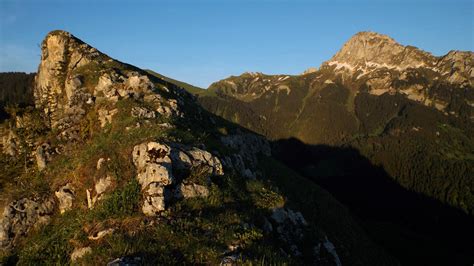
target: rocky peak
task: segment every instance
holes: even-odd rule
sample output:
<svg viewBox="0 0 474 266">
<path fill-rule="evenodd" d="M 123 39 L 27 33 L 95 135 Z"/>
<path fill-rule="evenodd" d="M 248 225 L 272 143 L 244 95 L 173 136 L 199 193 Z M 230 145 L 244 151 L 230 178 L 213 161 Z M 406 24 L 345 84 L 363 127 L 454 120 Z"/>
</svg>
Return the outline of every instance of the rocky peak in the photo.
<svg viewBox="0 0 474 266">
<path fill-rule="evenodd" d="M 365 67 L 365 66 L 369 67 L 378 65 L 383 66 L 402 68 L 425 66 L 434 66 L 436 59 L 435 57 L 428 53 L 420 50 L 412 46 L 404 46 L 398 43 L 392 38 L 386 35 L 373 32 L 359 32 L 352 37 L 349 41 L 345 43 L 341 50 L 328 62 L 329 65 L 334 64 L 346 64 L 351 67 Z"/>
<path fill-rule="evenodd" d="M 444 56 L 440 58 L 437 64 L 439 68 L 443 75 L 448 76 L 448 81 L 455 83 L 462 83 L 469 80 L 469 83 L 472 87 L 474 84 L 474 53 L 470 51 L 457 51 L 453 50 Z"/>
<path fill-rule="evenodd" d="M 49 33 L 42 43 L 41 50 L 41 60 L 35 82 L 34 95 L 35 103 L 36 107 L 44 111 L 50 118 L 52 126 L 54 126 L 68 105 L 72 105 L 73 97 L 76 94 L 74 90 L 79 89 L 84 81 L 76 70 L 102 57 L 106 57 L 94 48 L 86 44 L 69 33 L 64 31 L 57 30 Z"/>
<path fill-rule="evenodd" d="M 34 95 L 36 108 L 43 111 L 49 122 L 49 127 L 64 130 L 77 123 L 90 109 L 94 108 L 96 102 L 110 101 L 114 104 L 118 99 L 133 97 L 134 99 L 143 98 L 147 95 L 151 97 L 159 97 L 153 93 L 155 86 L 145 72 L 135 67 L 117 61 L 102 53 L 65 31 L 53 31 L 48 34 L 42 44 L 42 56 L 35 82 Z M 164 85 L 162 90 L 168 90 Z"/>
</svg>

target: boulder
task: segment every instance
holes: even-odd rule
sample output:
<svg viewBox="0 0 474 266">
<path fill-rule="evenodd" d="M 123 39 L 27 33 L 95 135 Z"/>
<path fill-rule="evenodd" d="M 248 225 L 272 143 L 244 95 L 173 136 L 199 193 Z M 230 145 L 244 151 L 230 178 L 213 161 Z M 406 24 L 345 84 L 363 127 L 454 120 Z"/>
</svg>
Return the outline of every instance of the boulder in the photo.
<svg viewBox="0 0 474 266">
<path fill-rule="evenodd" d="M 223 175 L 224 173 L 221 162 L 218 158 L 207 151 L 195 147 L 191 147 L 193 148 L 187 150 L 186 152 L 189 156 L 191 159 L 193 168 L 194 167 L 204 167 L 208 169 L 208 173 L 214 175 Z"/>
<path fill-rule="evenodd" d="M 189 170 L 194 167 L 204 168 L 209 175 L 223 175 L 222 165 L 219 159 L 208 152 L 199 148 L 187 146 L 175 143 L 167 144 L 152 142 L 145 142 L 134 147 L 132 154 L 132 159 L 137 171 L 137 179 L 141 185 L 144 201 L 142 207 L 143 213 L 152 217 L 165 209 L 165 187 L 173 185 L 176 181 L 173 175 L 173 169 L 178 171 Z M 197 184 L 188 183 L 190 184 L 179 184 L 177 190 L 177 196 L 182 198 L 195 197 L 206 197 L 209 193 L 207 187 Z"/>
<path fill-rule="evenodd" d="M 171 156 L 173 163 L 173 167 L 174 167 L 180 170 L 195 168 L 204 169 L 208 174 L 213 175 L 219 176 L 224 174 L 223 167 L 221 162 L 219 158 L 204 150 L 196 147 L 191 147 L 183 145 L 177 144 L 172 144 Z"/>
<path fill-rule="evenodd" d="M 342 265 L 341 261 L 336 251 L 336 249 L 333 243 L 328 240 L 327 236 L 325 236 L 323 241 L 317 244 L 314 248 L 314 255 L 315 259 L 314 263 L 317 265 L 325 264 L 329 264 L 333 265 L 340 266 Z M 323 247 L 326 251 L 326 254 L 328 254 L 332 257 L 328 258 L 323 258 L 321 255 L 321 250 Z"/>
<path fill-rule="evenodd" d="M 146 165 L 150 163 L 159 163 L 163 165 L 171 166 L 171 160 L 169 156 L 171 148 L 168 145 L 155 142 L 146 142 L 148 143 L 143 143 L 135 146 L 133 150 L 132 157 L 133 162 L 139 171 L 145 168 Z"/>
<path fill-rule="evenodd" d="M 168 145 L 155 142 L 141 143 L 133 148 L 132 159 L 134 164 L 137 169 L 137 178 L 141 186 L 144 200 L 142 206 L 142 211 L 145 215 L 152 216 L 156 215 L 165 209 L 164 185 L 165 186 L 172 184 L 174 180 L 171 169 L 170 148 Z"/>
<path fill-rule="evenodd" d="M 175 99 L 169 99 L 168 101 L 164 103 L 160 101 L 159 103 L 158 101 L 158 106 L 156 110 L 159 114 L 165 117 L 178 116 L 182 116 L 182 114 L 179 110 L 178 101 Z"/>
<path fill-rule="evenodd" d="M 18 237 L 26 235 L 30 229 L 42 225 L 49 223 L 50 218 L 54 211 L 55 203 L 51 198 L 43 200 L 36 200 L 25 198 L 12 202 L 5 207 L 0 219 L 0 249 L 7 249 L 11 248 L 14 242 Z"/>
<path fill-rule="evenodd" d="M 108 235 L 112 234 L 115 230 L 116 229 L 111 228 L 107 228 L 109 229 L 106 229 L 99 231 L 92 235 L 89 235 L 88 238 L 89 240 L 93 240 L 95 241 L 99 240 Z"/>
<path fill-rule="evenodd" d="M 149 184 L 153 183 L 157 183 L 163 186 L 169 185 L 173 182 L 173 177 L 171 173 L 171 169 L 167 167 L 157 163 L 148 164 L 138 173 L 137 178 L 142 187 L 142 188 L 146 188 Z"/>
<path fill-rule="evenodd" d="M 148 76 L 144 75 L 140 75 L 137 73 L 133 72 L 131 73 L 130 73 L 128 78 L 124 83 L 125 90 L 123 92 L 119 91 L 120 96 L 125 97 L 131 97 L 135 99 L 141 99 L 146 95 L 151 93 L 154 89 L 154 84 L 149 80 Z"/>
<path fill-rule="evenodd" d="M 113 181 L 113 179 L 111 176 L 107 175 L 106 177 L 101 178 L 97 181 L 95 185 L 95 189 L 97 197 L 98 197 L 108 190 L 112 185 Z"/>
</svg>

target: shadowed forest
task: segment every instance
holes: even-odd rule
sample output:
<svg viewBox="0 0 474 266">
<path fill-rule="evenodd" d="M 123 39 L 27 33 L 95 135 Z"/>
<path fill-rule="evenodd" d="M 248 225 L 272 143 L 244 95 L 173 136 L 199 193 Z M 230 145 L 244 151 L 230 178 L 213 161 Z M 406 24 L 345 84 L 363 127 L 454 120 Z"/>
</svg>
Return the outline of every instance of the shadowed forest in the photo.
<svg viewBox="0 0 474 266">
<path fill-rule="evenodd" d="M 383 247 L 390 253 L 401 260 L 402 264 L 429 265 L 437 264 L 444 265 L 462 265 L 472 263 L 472 247 L 474 236 L 474 231 L 472 226 L 474 219 L 461 211 L 453 208 L 420 194 L 409 191 L 399 185 L 386 173 L 382 167 L 375 166 L 356 149 L 349 147 L 341 148 L 322 145 L 307 145 L 296 139 L 292 138 L 273 142 L 273 155 L 290 167 L 327 190 L 347 207 L 357 217 L 360 224 L 374 241 Z M 445 254 L 456 254 L 448 257 Z"/>
</svg>

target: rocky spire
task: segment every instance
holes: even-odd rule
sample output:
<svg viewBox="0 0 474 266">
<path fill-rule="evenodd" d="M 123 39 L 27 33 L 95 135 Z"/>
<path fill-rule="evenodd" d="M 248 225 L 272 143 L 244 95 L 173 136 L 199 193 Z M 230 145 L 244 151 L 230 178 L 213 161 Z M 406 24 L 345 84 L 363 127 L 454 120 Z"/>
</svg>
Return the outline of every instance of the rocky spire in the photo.
<svg viewBox="0 0 474 266">
<path fill-rule="evenodd" d="M 73 101 L 73 96 L 77 94 L 73 91 L 81 86 L 82 81 L 77 70 L 93 61 L 105 56 L 92 47 L 86 44 L 69 33 L 64 31 L 57 30 L 49 33 L 42 43 L 42 51 L 41 60 L 35 82 L 34 95 L 35 103 L 36 107 L 44 111 L 51 120 L 53 127 L 61 115 Z"/>
</svg>

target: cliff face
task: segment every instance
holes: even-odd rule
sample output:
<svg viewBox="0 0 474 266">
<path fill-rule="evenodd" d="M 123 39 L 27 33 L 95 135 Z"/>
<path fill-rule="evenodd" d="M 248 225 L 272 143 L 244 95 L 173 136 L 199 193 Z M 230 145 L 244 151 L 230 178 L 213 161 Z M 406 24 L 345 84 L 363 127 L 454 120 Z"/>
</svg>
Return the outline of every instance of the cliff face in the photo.
<svg viewBox="0 0 474 266">
<path fill-rule="evenodd" d="M 459 104 L 464 102 L 468 109 L 473 104 L 472 89 L 474 85 L 474 52 L 452 51 L 441 57 L 436 57 L 415 47 L 400 45 L 391 38 L 387 36 L 371 32 L 361 32 L 351 38 L 336 55 L 321 66 L 342 77 L 343 83 L 357 91 L 362 86 L 374 95 L 380 95 L 386 93 L 399 93 L 410 99 L 453 115 L 459 115 Z M 450 91 L 442 87 L 457 88 L 457 91 Z"/>
<path fill-rule="evenodd" d="M 51 123 L 54 128 L 66 112 L 85 112 L 81 107 L 82 103 L 74 102 L 75 90 L 82 86 L 80 76 L 75 76 L 77 70 L 90 64 L 94 60 L 97 62 L 102 55 L 95 49 L 77 39 L 67 32 L 59 31 L 54 31 L 47 35 L 41 46 L 42 52 L 41 60 L 36 77 L 36 83 L 34 91 L 35 100 L 35 104 L 38 109 L 42 109 L 44 113 L 51 117 Z M 78 109 L 74 110 L 77 105 Z"/>
</svg>

